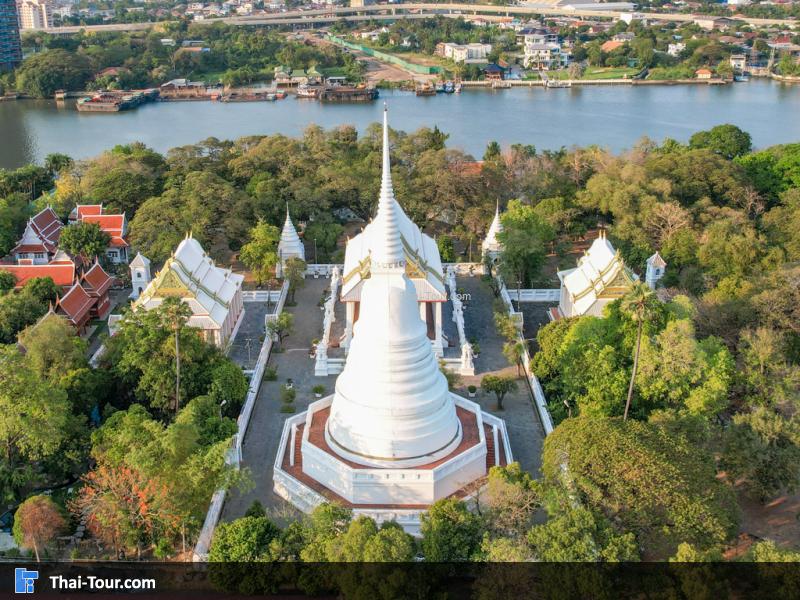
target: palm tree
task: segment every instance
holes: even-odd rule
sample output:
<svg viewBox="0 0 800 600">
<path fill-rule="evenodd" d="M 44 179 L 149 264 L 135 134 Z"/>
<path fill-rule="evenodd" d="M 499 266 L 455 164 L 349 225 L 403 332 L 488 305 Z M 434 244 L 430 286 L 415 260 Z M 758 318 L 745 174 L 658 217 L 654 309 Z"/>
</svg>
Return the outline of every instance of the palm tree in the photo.
<svg viewBox="0 0 800 600">
<path fill-rule="evenodd" d="M 644 283 L 637 281 L 623 298 L 621 305 L 622 311 L 630 316 L 637 324 L 637 334 L 632 371 L 624 413 L 623 420 L 627 420 L 633 394 L 635 378 L 637 373 L 643 327 L 644 323 L 652 317 L 655 296 L 652 290 Z"/>
<path fill-rule="evenodd" d="M 179 342 L 181 330 L 185 325 L 191 313 L 190 307 L 179 299 L 174 297 L 170 297 L 165 299 L 162 305 L 163 317 L 167 326 L 174 331 L 175 341 L 176 373 L 175 406 L 176 415 L 180 407 L 180 346 Z"/>
</svg>

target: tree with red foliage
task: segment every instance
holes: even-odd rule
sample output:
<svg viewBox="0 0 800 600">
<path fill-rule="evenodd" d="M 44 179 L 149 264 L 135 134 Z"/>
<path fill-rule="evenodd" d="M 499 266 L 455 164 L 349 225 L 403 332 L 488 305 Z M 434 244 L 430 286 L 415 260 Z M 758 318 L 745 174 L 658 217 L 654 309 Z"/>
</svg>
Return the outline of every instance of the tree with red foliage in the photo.
<svg viewBox="0 0 800 600">
<path fill-rule="evenodd" d="M 182 518 L 173 501 L 174 496 L 168 486 L 159 477 L 147 477 L 138 471 L 125 466 L 111 467 L 102 464 L 83 477 L 83 485 L 78 496 L 70 508 L 74 513 L 87 516 L 87 529 L 97 538 L 114 547 L 116 554 L 122 548 L 136 547 L 137 556 L 141 555 L 143 545 L 151 545 L 161 539 L 173 537 L 179 528 Z"/>
<path fill-rule="evenodd" d="M 15 514 L 13 532 L 15 540 L 22 547 L 34 550 L 37 562 L 40 562 L 40 549 L 44 549 L 60 533 L 66 528 L 66 522 L 58 507 L 49 497 L 42 495 L 30 497 L 19 506 Z"/>
</svg>

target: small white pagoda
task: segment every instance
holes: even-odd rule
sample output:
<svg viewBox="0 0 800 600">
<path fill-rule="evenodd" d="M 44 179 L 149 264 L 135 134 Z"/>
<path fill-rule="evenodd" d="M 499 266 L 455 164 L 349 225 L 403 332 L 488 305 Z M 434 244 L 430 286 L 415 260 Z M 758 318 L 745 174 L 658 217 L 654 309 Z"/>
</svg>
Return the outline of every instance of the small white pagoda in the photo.
<svg viewBox="0 0 800 600">
<path fill-rule="evenodd" d="M 638 278 L 624 263 L 620 253 L 616 251 L 606 237 L 605 231 L 601 231 L 583 257 L 579 259 L 576 268 L 558 272 L 558 276 L 561 283 L 559 304 L 555 316 L 559 318 L 577 317 L 585 315 L 602 316 L 603 308 L 609 303 L 625 295 Z"/>
<path fill-rule="evenodd" d="M 651 289 L 655 290 L 660 279 L 664 276 L 667 264 L 661 256 L 659 252 L 657 251 L 646 260 L 646 269 L 645 282 Z"/>
<path fill-rule="evenodd" d="M 386 152 L 378 213 L 371 224 L 370 276 L 361 282 L 360 312 L 343 372 L 337 379 L 334 394 L 311 404 L 307 411 L 286 420 L 274 468 L 274 491 L 302 510 L 309 511 L 322 502 L 333 500 L 380 521 L 395 520 L 412 533 L 419 532 L 420 514 L 434 501 L 450 496 L 464 497 L 474 492 L 491 466 L 513 461 L 504 421 L 482 411 L 480 406 L 450 392 L 445 377 L 440 370 L 419 311 L 417 291 L 408 273 L 407 252 L 402 240 L 402 215 L 393 197 Z"/>
<path fill-rule="evenodd" d="M 197 240 L 188 234 L 161 269 L 132 305 L 134 310 L 150 310 L 160 305 L 166 297 L 177 297 L 192 309 L 187 324 L 202 330 L 205 340 L 220 347 L 225 347 L 233 335 L 244 312 L 242 293 L 243 276 L 216 266 Z M 149 260 L 146 267 L 149 274 Z"/>
<path fill-rule="evenodd" d="M 497 237 L 503 230 L 499 209 L 499 202 L 497 203 L 495 214 L 485 238 L 482 243 L 482 255 L 489 258 L 495 262 L 504 248 Z"/>
<path fill-rule="evenodd" d="M 304 246 L 290 218 L 289 207 L 287 203 L 285 220 L 278 245 L 278 249 L 279 261 L 276 267 L 276 274 L 279 278 L 287 260 L 294 257 L 299 258 L 305 261 L 305 251 Z"/>
</svg>

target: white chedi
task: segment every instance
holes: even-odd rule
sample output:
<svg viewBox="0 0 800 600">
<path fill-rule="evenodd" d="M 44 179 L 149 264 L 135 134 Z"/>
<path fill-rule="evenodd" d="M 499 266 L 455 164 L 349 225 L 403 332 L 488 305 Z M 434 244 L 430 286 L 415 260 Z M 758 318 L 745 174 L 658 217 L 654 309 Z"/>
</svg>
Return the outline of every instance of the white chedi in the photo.
<svg viewBox="0 0 800 600">
<path fill-rule="evenodd" d="M 337 454 L 351 461 L 370 466 L 411 467 L 429 463 L 448 454 L 460 443 L 462 432 L 446 379 L 439 368 L 427 335 L 427 329 L 420 317 L 415 288 L 405 272 L 405 256 L 398 226 L 398 217 L 386 152 L 383 157 L 384 165 L 378 211 L 373 226 L 381 243 L 374 246 L 371 255 L 371 276 L 363 284 L 361 300 L 362 312 L 354 327 L 354 335 L 345 367 L 338 379 L 325 438 Z M 388 136 L 388 127 L 384 127 L 384 137 Z"/>
</svg>

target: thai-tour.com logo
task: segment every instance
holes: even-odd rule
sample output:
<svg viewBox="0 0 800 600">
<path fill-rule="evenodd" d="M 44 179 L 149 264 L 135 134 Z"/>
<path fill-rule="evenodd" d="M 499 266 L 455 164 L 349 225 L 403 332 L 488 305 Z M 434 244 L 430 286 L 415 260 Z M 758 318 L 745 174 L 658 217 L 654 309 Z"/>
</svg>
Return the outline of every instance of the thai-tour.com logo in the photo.
<svg viewBox="0 0 800 600">
<path fill-rule="evenodd" d="M 15 568 L 15 593 L 20 594 L 34 594 L 35 582 L 39 576 L 38 571 L 32 570 L 25 568 Z"/>
<path fill-rule="evenodd" d="M 39 571 L 17 567 L 15 571 L 14 584 L 15 594 L 33 594 L 36 588 L 36 580 L 40 580 L 40 590 L 43 582 L 47 582 L 48 591 L 129 591 L 156 590 L 156 578 L 130 578 L 108 577 L 82 574 L 66 576 L 61 574 L 55 574 L 44 576 L 40 578 Z"/>
</svg>

